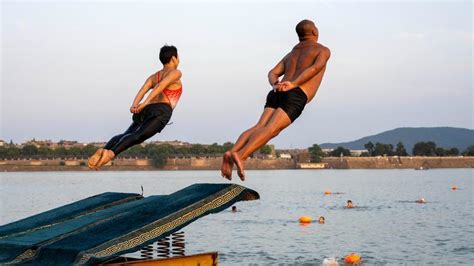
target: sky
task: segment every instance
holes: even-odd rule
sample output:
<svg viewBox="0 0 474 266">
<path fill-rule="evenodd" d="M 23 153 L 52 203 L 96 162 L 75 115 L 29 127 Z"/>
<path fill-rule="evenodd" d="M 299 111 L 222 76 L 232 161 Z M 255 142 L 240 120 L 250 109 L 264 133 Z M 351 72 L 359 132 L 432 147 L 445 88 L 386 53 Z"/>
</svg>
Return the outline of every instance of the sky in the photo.
<svg viewBox="0 0 474 266">
<path fill-rule="evenodd" d="M 444 1 L 302 1 L 168 1 L 131 3 L 127 1 L 85 2 L 14 2 L 2 1 L 1 6 L 1 46 L 0 139 L 20 143 L 29 139 L 74 140 L 83 142 L 104 141 L 126 129 L 131 122 L 130 106 L 137 92 L 147 77 L 161 68 L 158 58 L 159 48 L 165 44 L 173 44 L 178 48 L 184 93 L 172 116 L 172 124 L 150 140 L 177 140 L 204 144 L 234 142 L 241 132 L 255 124 L 263 110 L 266 95 L 270 89 L 266 74 L 298 41 L 294 26 L 303 19 L 312 19 L 319 28 L 319 42 L 331 49 L 331 57 L 323 81 L 315 98 L 306 107 L 303 113 L 291 126 L 270 142 L 278 148 L 306 148 L 316 143 L 349 141 L 399 127 L 421 127 L 444 126 L 473 128 L 473 59 L 472 1 Z"/>
</svg>

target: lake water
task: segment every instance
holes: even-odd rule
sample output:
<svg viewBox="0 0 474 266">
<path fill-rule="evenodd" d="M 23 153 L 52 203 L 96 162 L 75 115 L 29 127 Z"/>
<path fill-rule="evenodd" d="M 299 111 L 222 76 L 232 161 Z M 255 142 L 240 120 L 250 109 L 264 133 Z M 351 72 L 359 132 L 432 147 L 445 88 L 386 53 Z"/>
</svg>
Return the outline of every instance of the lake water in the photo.
<svg viewBox="0 0 474 266">
<path fill-rule="evenodd" d="M 184 228 L 187 254 L 212 251 L 218 251 L 220 265 L 277 264 L 320 265 L 323 259 L 329 257 L 341 257 L 353 251 L 361 254 L 364 265 L 398 264 L 417 265 L 433 264 L 438 265 L 466 265 L 474 262 L 473 169 L 442 169 L 425 171 L 405 170 L 299 170 L 247 171 L 247 181 L 241 183 L 235 175 L 234 182 L 244 185 L 259 192 L 261 197 L 259 201 L 241 202 L 236 205 L 241 212 L 234 213 L 227 211 L 207 216 Z M 217 171 L 174 171 L 118 172 L 103 171 L 99 172 L 24 172 L 0 173 L 0 224 L 4 224 L 78 200 L 107 191 L 141 193 L 140 186 L 144 187 L 145 196 L 155 194 L 168 194 L 195 183 L 213 183 L 226 182 Z M 298 218 L 302 215 L 309 215 L 315 219 L 322 214 L 326 219 L 326 224 L 299 225 Z M 349 198 L 358 208 L 352 209 L 342 208 Z M 423 205 L 413 202 L 422 196 L 429 202 Z M 326 190 L 345 194 L 323 195 Z M 452 191 L 451 186 L 457 186 L 460 190 Z"/>
</svg>

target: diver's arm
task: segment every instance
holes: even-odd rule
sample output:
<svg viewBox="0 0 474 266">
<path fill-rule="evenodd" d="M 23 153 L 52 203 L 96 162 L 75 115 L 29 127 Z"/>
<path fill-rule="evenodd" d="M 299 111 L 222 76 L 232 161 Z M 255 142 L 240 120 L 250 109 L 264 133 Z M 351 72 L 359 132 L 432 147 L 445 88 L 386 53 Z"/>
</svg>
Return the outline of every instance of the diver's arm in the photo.
<svg viewBox="0 0 474 266">
<path fill-rule="evenodd" d="M 268 80 L 271 86 L 275 89 L 275 87 L 279 82 L 279 77 L 283 75 L 285 70 L 285 67 L 282 59 L 274 68 L 269 71 L 268 76 Z"/>
<path fill-rule="evenodd" d="M 282 82 L 282 87 L 284 91 L 287 91 L 300 86 L 312 78 L 325 68 L 328 60 L 329 60 L 331 54 L 329 49 L 328 48 L 324 48 L 320 53 L 313 64 L 305 70 L 292 81 L 288 81 Z"/>
<path fill-rule="evenodd" d="M 153 84 L 152 80 L 153 80 L 154 75 L 151 75 L 145 82 L 137 93 L 137 94 L 134 99 L 132 106 L 130 109 L 130 110 L 133 114 L 135 110 L 138 106 L 140 102 L 143 98 L 146 93 L 152 88 Z"/>
<path fill-rule="evenodd" d="M 166 88 L 171 84 L 177 81 L 181 78 L 182 74 L 181 71 L 177 70 L 173 70 L 168 74 L 156 85 L 155 86 L 152 91 L 143 102 L 143 105 L 147 105 L 150 104 L 153 99 L 157 96 Z"/>
</svg>

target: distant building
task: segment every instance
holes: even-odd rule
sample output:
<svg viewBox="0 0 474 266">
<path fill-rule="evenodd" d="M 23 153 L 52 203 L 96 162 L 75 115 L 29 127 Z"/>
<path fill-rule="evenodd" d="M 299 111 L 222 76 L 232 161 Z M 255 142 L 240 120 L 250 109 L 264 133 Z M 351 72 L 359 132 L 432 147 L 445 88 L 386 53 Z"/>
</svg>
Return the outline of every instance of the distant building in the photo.
<svg viewBox="0 0 474 266">
<path fill-rule="evenodd" d="M 350 152 L 351 156 L 358 157 L 363 153 L 366 152 L 368 152 L 368 150 L 364 149 L 360 150 L 350 150 Z M 322 151 L 327 154 L 328 154 L 335 150 L 334 148 L 323 148 Z"/>
<path fill-rule="evenodd" d="M 58 146 L 67 149 L 75 147 L 81 148 L 87 145 L 87 144 L 76 142 L 78 141 L 74 141 L 62 140 L 58 142 Z"/>
<path fill-rule="evenodd" d="M 292 157 L 292 155 L 288 153 L 280 153 L 279 156 L 279 158 L 286 159 L 291 159 Z"/>
<path fill-rule="evenodd" d="M 41 148 L 46 148 L 55 149 L 61 147 L 67 149 L 74 147 L 82 148 L 88 144 L 83 143 L 80 143 L 76 141 L 72 141 L 62 140 L 58 142 L 57 143 L 50 140 L 39 140 L 33 139 L 28 141 L 27 141 L 17 146 L 20 147 L 20 148 L 27 145 L 32 145 L 38 148 L 43 147 Z"/>
<path fill-rule="evenodd" d="M 0 147 L 6 146 L 5 145 L 5 141 L 1 140 L 0 141 Z"/>
<path fill-rule="evenodd" d="M 42 147 L 51 148 L 53 149 L 57 147 L 57 144 L 53 142 L 50 140 L 37 140 L 33 138 L 34 139 L 25 142 L 22 146 L 31 145 L 32 145 L 38 148 Z"/>
<path fill-rule="evenodd" d="M 160 145 L 167 144 L 172 146 L 187 147 L 192 146 L 192 144 L 190 143 L 177 140 L 173 140 L 175 141 L 155 141 L 149 142 L 149 144 Z"/>
<path fill-rule="evenodd" d="M 365 152 L 366 153 L 368 153 L 368 150 L 364 149 L 360 150 L 350 150 L 351 156 L 353 156 L 357 157 L 361 156 L 361 154 Z"/>
<path fill-rule="evenodd" d="M 97 147 L 104 147 L 106 144 L 106 142 L 90 142 L 92 143 L 88 143 L 87 145 L 91 145 Z"/>
<path fill-rule="evenodd" d="M 333 148 L 323 148 L 322 151 L 327 154 L 328 154 L 334 150 Z"/>
<path fill-rule="evenodd" d="M 299 154 L 303 153 L 307 153 L 309 151 L 306 149 L 277 149 L 276 152 L 280 154 L 285 154 L 283 153 L 289 154 L 294 158 Z"/>
</svg>

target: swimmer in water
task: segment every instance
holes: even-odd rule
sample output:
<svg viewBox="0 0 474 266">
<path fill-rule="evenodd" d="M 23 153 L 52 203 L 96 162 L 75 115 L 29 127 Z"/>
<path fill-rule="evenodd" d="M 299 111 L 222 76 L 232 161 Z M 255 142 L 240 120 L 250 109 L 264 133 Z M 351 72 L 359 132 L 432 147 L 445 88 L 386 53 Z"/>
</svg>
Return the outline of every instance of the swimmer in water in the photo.
<svg viewBox="0 0 474 266">
<path fill-rule="evenodd" d="M 324 216 L 320 216 L 318 222 L 320 224 L 325 224 L 325 220 Z"/>
<path fill-rule="evenodd" d="M 89 168 L 96 170 L 109 162 L 120 153 L 133 146 L 141 143 L 150 138 L 156 134 L 161 132 L 168 123 L 177 104 L 182 92 L 181 71 L 177 69 L 179 63 L 179 59 L 176 47 L 165 45 L 160 50 L 159 58 L 164 67 L 150 76 L 149 76 L 139 91 L 138 91 L 130 109 L 132 115 L 132 123 L 124 133 L 115 136 L 110 139 L 104 147 L 99 149 L 89 158 L 88 163 Z M 147 97 L 144 96 L 150 91 Z"/>
<path fill-rule="evenodd" d="M 346 205 L 345 208 L 354 208 L 353 204 L 351 200 L 348 200 Z"/>
<path fill-rule="evenodd" d="M 318 42 L 319 33 L 315 23 L 309 20 L 303 20 L 296 25 L 296 32 L 300 41 L 293 48 L 268 74 L 268 80 L 272 89 L 268 92 L 265 106 L 258 122 L 252 127 L 248 129 L 241 134 L 232 148 L 223 155 L 221 170 L 222 177 L 231 180 L 232 170 L 234 165 L 236 166 L 238 175 L 243 182 L 245 180 L 244 163 L 247 158 L 286 128 L 292 124 L 301 114 L 306 105 L 314 98 L 319 88 L 325 72 L 327 63 L 330 57 L 330 50 Z"/>
<path fill-rule="evenodd" d="M 422 204 L 426 203 L 426 202 L 425 198 L 421 198 L 417 200 L 414 202 Z"/>
<path fill-rule="evenodd" d="M 234 213 L 238 211 L 236 206 L 232 206 L 232 210 L 231 208 L 232 212 L 234 212 Z"/>
</svg>

